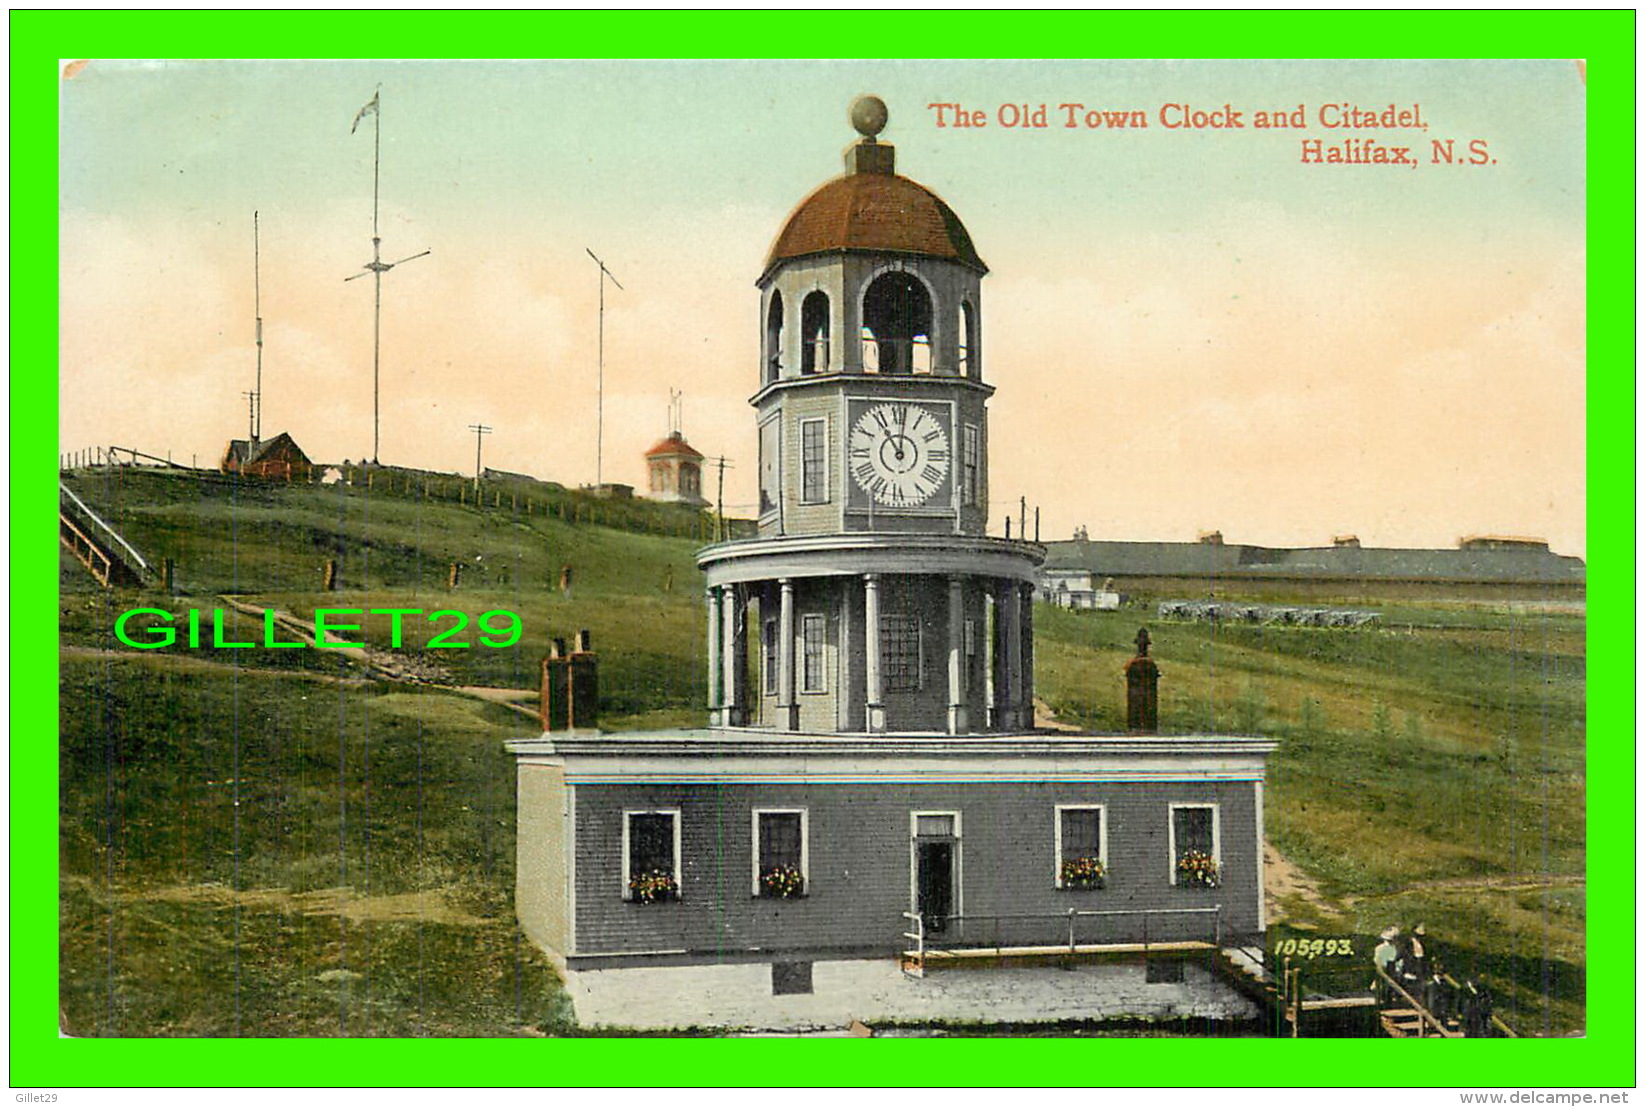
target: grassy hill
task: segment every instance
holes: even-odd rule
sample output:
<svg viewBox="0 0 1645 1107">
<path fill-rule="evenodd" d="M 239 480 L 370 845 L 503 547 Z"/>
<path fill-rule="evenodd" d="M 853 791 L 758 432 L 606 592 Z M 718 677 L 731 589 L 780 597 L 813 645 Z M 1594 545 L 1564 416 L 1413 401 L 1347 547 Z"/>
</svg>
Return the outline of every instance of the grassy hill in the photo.
<svg viewBox="0 0 1645 1107">
<path fill-rule="evenodd" d="M 62 575 L 62 903 L 64 1012 L 72 1032 L 95 1034 L 507 1034 L 564 1030 L 565 1008 L 549 970 L 512 924 L 513 766 L 501 740 L 533 731 L 530 718 L 444 689 L 373 682 L 338 651 L 213 648 L 133 651 L 113 639 L 113 618 L 131 606 L 211 610 L 225 592 L 306 618 L 319 606 L 516 611 L 525 629 L 516 647 L 426 651 L 449 684 L 534 689 L 549 640 L 589 628 L 601 658 L 602 724 L 611 729 L 701 723 L 705 691 L 700 581 L 691 556 L 705 535 L 702 516 L 658 505 L 616 505 L 542 487 L 489 486 L 479 507 L 459 481 L 397 471 L 367 487 L 257 485 L 133 471 L 72 477 L 70 485 L 151 560 L 175 559 L 177 592 L 105 593 L 66 555 Z M 1497 1010 L 1526 1033 L 1567 1033 L 1584 1025 L 1585 641 L 1580 603 L 1513 590 L 1356 586 L 1345 597 L 1279 595 L 1270 581 L 1261 599 L 1381 609 L 1388 626 L 1356 631 L 1161 623 L 1148 607 L 1107 614 L 1038 610 L 1035 647 L 1039 693 L 1063 720 L 1106 731 L 1122 728 L 1122 668 L 1138 624 L 1148 623 L 1162 670 L 1162 729 L 1265 733 L 1279 738 L 1265 803 L 1270 840 L 1314 885 L 1281 897 L 1285 922 L 1327 936 L 1423 922 L 1450 965 L 1485 976 L 1502 997 Z M 253 619 L 229 615 L 231 640 L 261 633 Z M 370 641 L 387 645 L 387 617 L 366 620 Z M 337 561 L 338 591 L 321 590 L 326 560 Z M 421 647 L 430 629 L 420 622 L 405 642 Z M 573 569 L 569 596 L 557 587 L 565 565 Z M 448 586 L 452 561 L 465 566 L 457 588 Z"/>
</svg>

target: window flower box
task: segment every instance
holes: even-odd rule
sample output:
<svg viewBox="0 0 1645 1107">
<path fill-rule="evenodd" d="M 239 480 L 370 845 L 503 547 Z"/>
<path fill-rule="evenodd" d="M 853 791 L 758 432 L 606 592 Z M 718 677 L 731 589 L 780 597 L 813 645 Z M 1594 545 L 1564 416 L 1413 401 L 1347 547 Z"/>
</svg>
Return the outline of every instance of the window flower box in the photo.
<svg viewBox="0 0 1645 1107">
<path fill-rule="evenodd" d="M 784 899 L 800 897 L 804 892 L 804 879 L 799 867 L 791 865 L 777 865 L 762 871 L 759 880 L 761 896 L 765 898 L 779 898 Z"/>
<path fill-rule="evenodd" d="M 1190 849 L 1183 852 L 1177 862 L 1178 887 L 1213 888 L 1219 886 L 1220 876 L 1218 865 L 1211 855 L 1201 850 Z"/>
<path fill-rule="evenodd" d="M 679 895 L 678 883 L 672 874 L 661 870 L 653 870 L 649 872 L 633 874 L 629 882 L 629 889 L 633 903 L 648 904 L 678 899 Z"/>
<path fill-rule="evenodd" d="M 1102 861 L 1096 857 L 1080 857 L 1063 861 L 1060 868 L 1061 886 L 1066 889 L 1100 889 L 1105 886 L 1106 870 Z"/>
</svg>

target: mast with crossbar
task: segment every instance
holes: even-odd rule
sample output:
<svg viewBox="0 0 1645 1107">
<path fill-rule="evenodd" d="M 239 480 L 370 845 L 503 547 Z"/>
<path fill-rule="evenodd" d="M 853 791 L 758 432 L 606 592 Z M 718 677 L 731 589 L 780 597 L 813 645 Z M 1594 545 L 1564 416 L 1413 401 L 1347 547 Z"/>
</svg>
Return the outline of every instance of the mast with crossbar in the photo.
<svg viewBox="0 0 1645 1107">
<path fill-rule="evenodd" d="M 349 282 L 371 273 L 375 284 L 373 342 L 373 432 L 372 465 L 378 464 L 380 448 L 380 419 L 381 403 L 380 380 L 380 357 L 382 282 L 382 275 L 399 265 L 430 254 L 431 250 L 426 250 L 391 263 L 382 262 L 379 222 L 380 192 L 380 86 L 372 99 L 357 112 L 350 134 L 356 131 L 362 119 L 369 113 L 373 118 L 374 142 L 372 260 L 363 267 L 362 271 L 344 279 Z"/>
</svg>

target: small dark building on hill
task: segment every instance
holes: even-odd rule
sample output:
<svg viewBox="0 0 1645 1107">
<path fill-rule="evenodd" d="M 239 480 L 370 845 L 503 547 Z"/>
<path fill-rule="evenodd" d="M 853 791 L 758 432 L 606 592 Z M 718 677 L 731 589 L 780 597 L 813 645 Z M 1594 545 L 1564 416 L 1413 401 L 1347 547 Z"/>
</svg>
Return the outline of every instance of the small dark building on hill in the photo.
<svg viewBox="0 0 1645 1107">
<path fill-rule="evenodd" d="M 313 478 L 314 465 L 288 433 L 283 432 L 270 439 L 231 440 L 220 463 L 220 472 L 265 478 L 307 482 Z"/>
</svg>

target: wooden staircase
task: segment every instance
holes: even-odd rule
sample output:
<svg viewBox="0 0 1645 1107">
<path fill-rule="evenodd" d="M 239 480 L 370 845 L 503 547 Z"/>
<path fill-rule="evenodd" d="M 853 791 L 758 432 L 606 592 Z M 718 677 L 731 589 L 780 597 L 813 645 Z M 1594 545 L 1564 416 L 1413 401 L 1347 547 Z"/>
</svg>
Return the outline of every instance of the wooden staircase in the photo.
<svg viewBox="0 0 1645 1107">
<path fill-rule="evenodd" d="M 105 588 L 138 586 L 142 582 L 149 568 L 141 555 L 70 490 L 60 483 L 60 541 Z"/>
</svg>

